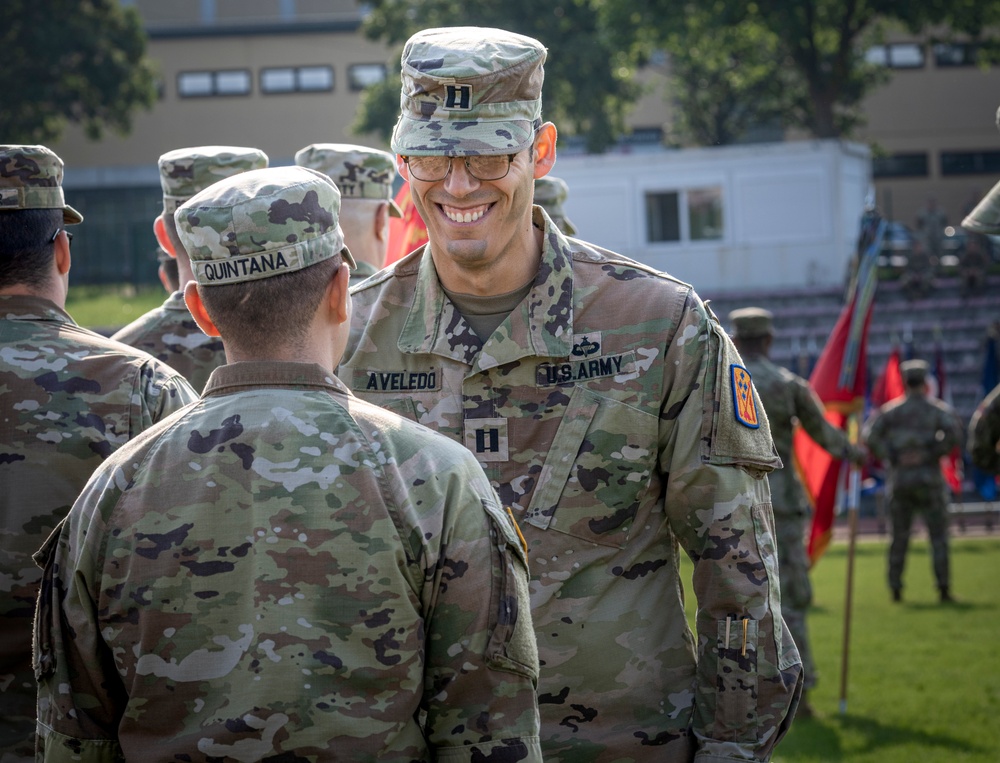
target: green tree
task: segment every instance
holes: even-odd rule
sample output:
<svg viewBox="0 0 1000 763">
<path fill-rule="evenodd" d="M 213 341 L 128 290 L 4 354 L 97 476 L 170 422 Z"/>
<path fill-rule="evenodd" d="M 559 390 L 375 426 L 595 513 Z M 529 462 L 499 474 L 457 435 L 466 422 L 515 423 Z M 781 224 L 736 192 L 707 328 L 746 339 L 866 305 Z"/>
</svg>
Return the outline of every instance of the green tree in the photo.
<svg viewBox="0 0 1000 763">
<path fill-rule="evenodd" d="M 146 39 L 136 10 L 119 6 L 118 0 L 1 0 L 0 5 L 0 48 L 3 52 L 3 62 L 0 66 L 0 89 L 4 94 L 0 117 L 0 135 L 4 141 L 15 143 L 46 143 L 58 139 L 68 122 L 81 124 L 89 138 L 98 139 L 106 128 L 125 135 L 131 128 L 133 114 L 139 107 L 150 108 L 157 98 L 153 65 L 145 55 Z"/>
<path fill-rule="evenodd" d="M 706 20 L 707 24 L 696 29 L 699 39 L 717 40 L 716 45 L 695 45 L 682 62 L 687 68 L 684 76 L 713 81 L 706 75 L 718 70 L 719 46 L 747 43 L 745 32 L 758 27 L 769 31 L 778 45 L 769 65 L 775 80 L 796 80 L 777 104 L 787 127 L 799 127 L 820 138 L 848 137 L 861 120 L 860 108 L 865 97 L 886 78 L 885 72 L 863 60 L 866 46 L 881 39 L 890 23 L 900 25 L 914 33 L 933 28 L 949 29 L 950 33 L 978 39 L 1000 19 L 1000 4 L 993 0 L 913 0 L 904 3 L 893 0 L 715 0 L 711 4 L 674 0 L 606 0 L 602 7 L 602 22 L 615 43 L 640 57 L 656 45 L 678 52 L 678 30 L 686 29 L 691 15 Z M 768 56 L 761 56 L 756 63 L 768 65 Z M 754 80 L 767 80 L 759 71 Z M 733 93 L 731 80 L 724 81 Z"/>
<path fill-rule="evenodd" d="M 400 49 L 411 34 L 423 28 L 464 25 L 502 28 L 539 39 L 549 50 L 543 96 L 544 116 L 565 132 L 585 136 L 588 151 L 599 152 L 610 146 L 624 130 L 624 119 L 627 108 L 640 96 L 641 88 L 633 80 L 635 69 L 631 48 L 617 48 L 600 22 L 599 8 L 602 0 L 556 0 L 541 4 L 533 0 L 373 0 L 364 28 L 368 37 Z M 383 87 L 369 89 L 364 95 L 362 110 L 353 128 L 360 133 L 373 132 L 388 139 L 398 111 L 399 88 Z"/>
</svg>

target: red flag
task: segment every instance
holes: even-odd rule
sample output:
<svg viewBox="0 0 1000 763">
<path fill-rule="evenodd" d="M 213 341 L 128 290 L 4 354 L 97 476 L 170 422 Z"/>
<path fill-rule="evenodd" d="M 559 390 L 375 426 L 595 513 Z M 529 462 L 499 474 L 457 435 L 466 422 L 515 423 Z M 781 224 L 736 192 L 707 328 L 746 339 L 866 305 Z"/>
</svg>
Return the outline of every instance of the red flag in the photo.
<svg viewBox="0 0 1000 763">
<path fill-rule="evenodd" d="M 949 454 L 941 458 L 941 467 L 942 473 L 953 494 L 957 496 L 961 494 L 964 471 L 960 446 L 955 446 Z M 942 347 L 938 342 L 935 349 L 935 362 L 934 373 L 937 383 L 937 397 L 948 404 L 952 404 L 950 390 L 947 386 Z"/>
<path fill-rule="evenodd" d="M 404 183 L 394 199 L 404 215 L 399 218 L 390 218 L 388 251 L 385 265 L 389 265 L 398 260 L 428 240 L 426 226 L 412 201 L 408 181 Z"/>
<path fill-rule="evenodd" d="M 900 369 L 901 356 L 898 345 L 894 345 L 889 357 L 881 373 L 874 384 L 871 394 L 871 404 L 873 408 L 877 408 L 884 404 L 905 394 L 905 390 Z"/>
<path fill-rule="evenodd" d="M 861 412 L 864 400 L 865 352 L 868 325 L 871 317 L 870 304 L 862 325 L 856 371 L 849 387 L 841 387 L 839 382 L 846 352 L 851 340 L 851 327 L 855 304 L 853 300 L 843 310 L 824 348 L 810 377 L 810 385 L 824 404 L 827 420 L 836 428 L 847 429 L 849 414 Z M 798 428 L 794 437 L 793 450 L 797 468 L 813 504 L 814 511 L 808 546 L 811 563 L 815 563 L 826 549 L 832 536 L 838 487 L 841 477 L 841 463 L 813 441 L 804 430 Z"/>
<path fill-rule="evenodd" d="M 867 337 L 877 281 L 877 264 L 886 223 L 871 209 L 863 216 L 858 246 L 858 265 L 849 290 L 849 298 L 837 321 L 810 376 L 810 385 L 824 405 L 827 420 L 836 427 L 846 429 L 863 409 L 865 390 Z M 812 502 L 814 511 L 808 546 L 811 563 L 815 564 L 827 547 L 832 536 L 837 492 L 843 471 L 841 461 L 833 458 L 800 429 L 795 434 L 793 445 L 794 461 Z"/>
</svg>

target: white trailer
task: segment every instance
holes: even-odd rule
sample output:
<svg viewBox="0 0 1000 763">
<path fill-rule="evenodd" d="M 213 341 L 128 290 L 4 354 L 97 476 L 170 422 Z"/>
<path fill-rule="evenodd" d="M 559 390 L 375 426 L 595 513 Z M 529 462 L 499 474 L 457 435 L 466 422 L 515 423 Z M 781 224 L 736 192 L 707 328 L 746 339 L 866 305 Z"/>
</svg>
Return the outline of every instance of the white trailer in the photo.
<svg viewBox="0 0 1000 763">
<path fill-rule="evenodd" d="M 566 180 L 570 190 L 564 209 L 577 228 L 577 237 L 629 256 L 693 284 L 701 291 L 719 293 L 731 291 L 842 286 L 856 245 L 866 195 L 871 187 L 871 164 L 869 148 L 857 143 L 825 140 L 593 155 L 559 155 L 552 174 Z"/>
</svg>

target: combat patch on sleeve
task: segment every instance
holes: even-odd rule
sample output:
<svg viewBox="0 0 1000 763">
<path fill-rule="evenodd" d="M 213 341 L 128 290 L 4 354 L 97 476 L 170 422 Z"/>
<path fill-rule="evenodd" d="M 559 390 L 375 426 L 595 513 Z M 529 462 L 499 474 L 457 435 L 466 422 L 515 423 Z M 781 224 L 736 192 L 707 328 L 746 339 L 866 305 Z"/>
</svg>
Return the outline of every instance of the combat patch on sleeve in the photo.
<svg viewBox="0 0 1000 763">
<path fill-rule="evenodd" d="M 753 387 L 750 373 L 742 366 L 731 364 L 730 369 L 735 419 L 748 428 L 757 429 L 760 425 L 753 393 Z"/>
</svg>

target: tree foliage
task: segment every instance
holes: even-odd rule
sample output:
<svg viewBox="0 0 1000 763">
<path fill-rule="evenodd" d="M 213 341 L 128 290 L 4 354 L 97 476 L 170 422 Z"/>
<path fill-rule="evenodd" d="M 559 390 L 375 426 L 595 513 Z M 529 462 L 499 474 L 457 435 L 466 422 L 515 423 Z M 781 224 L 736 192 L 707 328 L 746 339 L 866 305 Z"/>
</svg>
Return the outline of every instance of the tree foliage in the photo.
<svg viewBox="0 0 1000 763">
<path fill-rule="evenodd" d="M 685 126 L 712 122 L 713 114 L 704 112 L 709 104 L 728 104 L 733 96 L 755 104 L 759 96 L 751 81 L 763 86 L 769 78 L 782 83 L 782 97 L 763 101 L 778 110 L 786 127 L 800 128 L 819 138 L 848 137 L 861 121 L 861 106 L 866 96 L 887 77 L 885 71 L 864 61 L 866 45 L 880 40 L 892 23 L 917 34 L 932 28 L 977 40 L 1000 19 L 1000 4 L 992 0 L 816 0 L 713 0 L 709 3 L 684 0 L 608 0 L 602 6 L 602 20 L 615 44 L 642 56 L 658 45 L 671 52 L 690 91 L 698 81 L 716 92 L 681 97 Z M 748 63 L 753 71 L 746 81 L 735 81 L 736 69 Z M 759 40 L 760 48 L 754 56 L 754 39 Z M 770 53 L 767 46 L 772 40 L 777 45 Z"/>
<path fill-rule="evenodd" d="M 0 74 L 0 89 L 4 94 L 0 117 L 0 137 L 10 143 L 46 143 L 58 139 L 67 123 L 81 124 L 89 138 L 98 139 L 106 128 L 125 135 L 131 128 L 133 114 L 139 107 L 150 108 L 157 98 L 153 65 L 145 55 L 146 40 L 138 14 L 133 8 L 122 8 L 116 0 L 1 0 L 0 5 L 0 48 L 4 53 Z"/>
<path fill-rule="evenodd" d="M 635 70 L 631 47 L 615 47 L 599 15 L 600 0 L 552 0 L 548 3 L 526 0 L 372 0 L 370 13 L 365 22 L 365 32 L 371 39 L 381 41 L 400 50 L 409 36 L 420 29 L 441 26 L 463 26 L 498 27 L 537 38 L 549 49 L 543 95 L 543 117 L 556 123 L 562 131 L 585 136 L 588 151 L 599 152 L 610 146 L 623 131 L 626 110 L 638 97 L 641 88 L 632 80 Z M 365 91 L 361 113 L 354 127 L 359 132 L 374 132 L 388 139 L 399 108 L 398 79 L 394 92 L 389 85 Z"/>
</svg>

